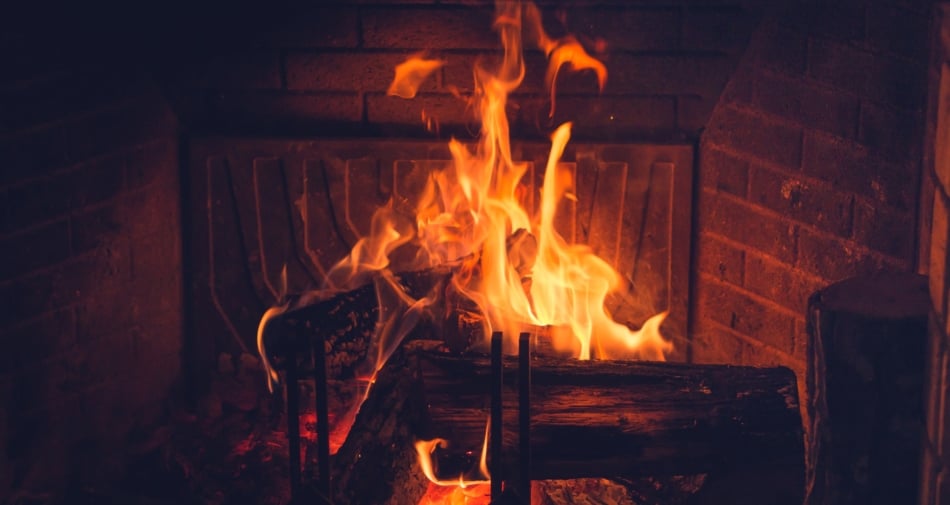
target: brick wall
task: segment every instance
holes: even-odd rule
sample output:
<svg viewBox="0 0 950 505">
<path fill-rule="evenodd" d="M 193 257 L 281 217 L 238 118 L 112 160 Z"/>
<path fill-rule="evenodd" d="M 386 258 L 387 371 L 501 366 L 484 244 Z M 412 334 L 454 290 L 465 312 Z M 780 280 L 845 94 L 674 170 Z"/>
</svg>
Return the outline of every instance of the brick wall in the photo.
<svg viewBox="0 0 950 505">
<path fill-rule="evenodd" d="M 948 394 L 950 387 L 950 339 L 948 281 L 947 245 L 950 232 L 948 213 L 950 202 L 950 146 L 947 139 L 950 114 L 950 6 L 944 2 L 935 10 L 933 36 L 933 50 L 929 71 L 929 85 L 925 143 L 925 159 L 922 195 L 932 202 L 932 222 L 921 230 L 922 242 L 929 242 L 926 268 L 930 277 L 930 292 L 933 309 L 930 320 L 926 391 L 926 434 L 923 441 L 922 452 L 920 503 L 924 505 L 936 505 L 950 501 L 950 422 Z"/>
<path fill-rule="evenodd" d="M 916 231 L 921 167 L 929 17 L 928 2 L 880 2 L 807 2 L 773 13 L 756 32 L 746 54 L 712 114 L 701 142 L 693 318 L 694 359 L 698 361 L 787 365 L 796 371 L 801 383 L 805 367 L 805 311 L 808 294 L 834 281 L 878 270 L 912 271 L 917 263 Z"/>
<path fill-rule="evenodd" d="M 154 84 L 126 66 L 100 60 L 58 47 L 38 48 L 29 36 L 4 44 L 4 77 L 0 83 L 0 240 L 0 346 L 0 496 L 14 499 L 22 493 L 61 492 L 67 485 L 96 484 L 122 473 L 125 454 L 136 436 L 159 418 L 179 371 L 182 336 L 180 226 L 176 122 Z"/>
<path fill-rule="evenodd" d="M 236 30 L 193 57 L 187 65 L 177 67 L 166 83 L 185 126 L 192 130 L 274 135 L 433 137 L 422 128 L 422 111 L 439 118 L 442 136 L 452 133 L 471 139 L 474 124 L 463 102 L 452 95 L 453 86 L 464 94 L 472 91 L 472 64 L 479 56 L 498 53 L 498 36 L 492 29 L 492 1 L 330 2 L 317 5 L 272 7 L 254 29 Z M 654 0 L 642 2 L 542 1 L 546 25 L 553 36 L 572 31 L 590 48 L 601 45 L 610 76 L 603 94 L 598 95 L 593 74 L 566 76 L 559 80 L 560 95 L 554 122 L 547 117 L 549 106 L 543 84 L 545 65 L 541 53 L 528 54 L 528 73 L 510 108 L 514 135 L 521 137 L 546 137 L 556 124 L 568 119 L 575 120 L 575 137 L 608 140 L 697 138 L 731 73 L 759 16 L 756 0 L 738 0 L 712 3 L 696 0 Z M 398 62 L 424 49 L 447 61 L 447 65 L 425 84 L 417 98 L 410 101 L 384 95 Z"/>
</svg>

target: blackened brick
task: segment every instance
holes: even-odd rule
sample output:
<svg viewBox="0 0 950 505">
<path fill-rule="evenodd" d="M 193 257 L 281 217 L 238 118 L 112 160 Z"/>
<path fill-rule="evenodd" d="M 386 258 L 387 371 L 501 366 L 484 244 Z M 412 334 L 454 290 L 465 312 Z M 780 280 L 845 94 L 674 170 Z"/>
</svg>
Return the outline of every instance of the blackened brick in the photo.
<svg viewBox="0 0 950 505">
<path fill-rule="evenodd" d="M 868 253 L 854 242 L 843 240 L 801 229 L 799 233 L 799 266 L 808 273 L 824 278 L 831 282 L 857 275 L 873 273 L 885 267 L 895 267 L 884 262 L 882 258 Z"/>
<path fill-rule="evenodd" d="M 906 10 L 870 2 L 868 6 L 868 45 L 875 49 L 893 52 L 922 61 L 926 61 L 930 30 L 927 16 Z"/>
<path fill-rule="evenodd" d="M 814 36 L 839 40 L 846 42 L 859 42 L 863 40 L 865 35 L 865 4 L 859 0 L 840 0 L 836 2 L 825 2 L 791 3 L 785 5 L 778 17 L 779 22 L 794 30 Z"/>
<path fill-rule="evenodd" d="M 363 45 L 368 48 L 452 49 L 483 49 L 501 47 L 496 33 L 491 29 L 493 16 L 489 9 L 461 8 L 437 8 L 421 7 L 386 8 L 368 8 L 362 11 L 362 23 Z"/>
<path fill-rule="evenodd" d="M 70 256 L 69 231 L 69 223 L 65 219 L 25 232 L 9 236 L 0 241 L 0 250 L 9 251 L 8 259 L 0 263 L 0 280 L 6 280 L 37 269 L 51 266 L 63 261 Z"/>
<path fill-rule="evenodd" d="M 708 121 L 718 100 L 695 96 L 676 96 L 677 112 L 677 128 L 682 132 L 694 138 L 700 136 Z"/>
<path fill-rule="evenodd" d="M 683 50 L 700 50 L 738 52 L 745 48 L 749 40 L 756 17 L 750 12 L 740 7 L 726 5 L 722 6 L 689 6 L 684 10 L 683 31 Z"/>
<path fill-rule="evenodd" d="M 914 160 L 919 157 L 921 152 L 923 117 L 922 113 L 902 111 L 881 107 L 866 102 L 861 105 L 861 115 L 859 137 L 860 141 L 872 149 L 895 161 Z"/>
<path fill-rule="evenodd" d="M 916 208 L 916 194 L 919 177 L 918 171 L 913 169 L 911 164 L 900 164 L 891 162 L 869 151 L 866 147 L 854 142 L 830 136 L 812 133 L 806 133 L 804 140 L 804 147 L 802 168 L 805 174 L 830 182 L 837 190 L 854 192 L 876 201 L 884 202 L 900 209 L 908 210 Z"/>
<path fill-rule="evenodd" d="M 749 163 L 746 161 L 716 149 L 704 146 L 700 151 L 699 174 L 700 185 L 742 197 L 747 195 L 749 176 Z"/>
<path fill-rule="evenodd" d="M 916 229 L 914 225 L 914 216 L 909 212 L 899 211 L 886 206 L 870 204 L 866 202 L 860 202 L 856 207 L 854 238 L 857 242 L 906 262 L 911 262 L 915 244 Z"/>
<path fill-rule="evenodd" d="M 750 203 L 740 203 L 732 198 L 720 196 L 704 190 L 701 195 L 699 221 L 700 230 L 714 232 L 738 243 L 742 243 L 786 262 L 794 261 L 797 227 L 769 214 L 761 212 Z"/>
<path fill-rule="evenodd" d="M 71 241 L 74 253 L 79 254 L 96 248 L 112 240 L 122 229 L 122 224 L 116 206 L 109 205 L 104 207 L 79 214 L 72 218 Z"/>
<path fill-rule="evenodd" d="M 56 355 L 70 348 L 75 342 L 75 318 L 72 309 L 66 309 L 53 312 L 4 330 L 0 334 L 5 351 L 0 359 L 0 374 L 24 368 Z"/>
<path fill-rule="evenodd" d="M 817 86 L 801 78 L 792 78 L 769 72 L 760 72 L 756 77 L 753 103 L 765 111 L 801 124 L 806 127 L 822 130 L 845 137 L 854 137 L 856 133 L 859 104 L 857 97 Z"/>
<path fill-rule="evenodd" d="M 288 13 L 277 27 L 265 36 L 267 42 L 271 47 L 282 48 L 347 48 L 356 47 L 359 42 L 357 7 L 351 5 L 321 6 L 309 5 Z"/>
<path fill-rule="evenodd" d="M 206 88 L 230 90 L 269 89 L 276 89 L 281 87 L 279 60 L 279 53 L 275 50 L 261 50 L 260 49 L 226 52 L 221 52 L 208 61 L 196 61 L 180 77 L 184 86 L 190 88 Z"/>
<path fill-rule="evenodd" d="M 817 79 L 849 92 L 894 106 L 915 110 L 922 108 L 926 92 L 926 70 L 924 65 L 888 55 L 868 52 L 840 43 L 812 39 L 808 52 L 809 74 Z"/>
<path fill-rule="evenodd" d="M 142 187 L 161 179 L 165 180 L 177 178 L 178 172 L 177 146 L 174 139 L 170 137 L 147 143 L 130 151 L 126 158 L 126 165 L 125 180 L 127 189 L 134 190 Z"/>
<path fill-rule="evenodd" d="M 792 334 L 794 326 L 793 317 L 773 306 L 765 304 L 743 293 L 739 290 L 713 281 L 702 288 L 698 303 L 705 305 L 704 311 L 713 320 L 737 332 L 774 347 L 784 352 L 790 353 L 793 347 Z"/>
<path fill-rule="evenodd" d="M 383 92 L 387 90 L 395 75 L 395 67 L 410 57 L 410 53 L 313 53 L 291 52 L 286 57 L 287 87 L 293 90 L 343 91 Z M 423 82 L 419 92 L 433 91 L 437 88 L 439 71 L 435 71 Z"/>
<path fill-rule="evenodd" d="M 756 59 L 761 66 L 793 75 L 802 74 L 805 70 L 807 41 L 804 35 L 772 23 L 768 23 L 761 28 L 754 41 L 757 47 Z"/>
<path fill-rule="evenodd" d="M 823 185 L 804 180 L 800 177 L 785 174 L 761 167 L 754 167 L 751 171 L 750 200 L 783 215 L 807 224 L 813 225 L 843 237 L 849 236 L 851 230 L 853 197 Z"/>
<path fill-rule="evenodd" d="M 119 148 L 136 146 L 153 139 L 167 136 L 175 131 L 175 119 L 163 102 L 152 97 L 144 97 L 141 101 L 124 105 L 20 135 L 11 136 L 0 140 L 0 157 L 4 162 L 0 167 L 0 184 L 7 184 L 26 178 L 38 178 L 53 172 L 96 157 L 116 152 Z"/>
<path fill-rule="evenodd" d="M 696 252 L 696 260 L 700 271 L 737 286 L 742 286 L 744 274 L 744 264 L 745 252 L 706 234 L 700 234 L 699 242 Z"/>
<path fill-rule="evenodd" d="M 210 105 L 210 116 L 205 119 L 214 124 L 222 124 L 232 128 L 250 131 L 261 131 L 265 129 L 279 132 L 291 129 L 330 133 L 326 131 L 332 124 L 339 133 L 339 124 L 360 123 L 362 116 L 362 103 L 356 93 L 331 93 L 294 94 L 255 92 L 246 93 L 223 93 L 216 96 Z"/>
<path fill-rule="evenodd" d="M 628 5 L 622 8 L 612 7 L 593 7 L 575 10 L 567 16 L 568 30 L 577 35 L 602 40 L 610 50 L 668 51 L 677 49 L 680 26 L 680 17 L 678 9 L 672 8 Z M 700 23 L 706 19 L 696 19 L 698 25 L 694 30 L 697 36 L 702 36 L 701 28 L 707 27 L 710 23 Z"/>
<path fill-rule="evenodd" d="M 745 287 L 750 291 L 775 302 L 792 311 L 804 314 L 809 296 L 824 285 L 824 280 L 795 269 L 791 266 L 760 255 L 747 254 L 745 264 Z"/>
<path fill-rule="evenodd" d="M 705 140 L 715 145 L 728 147 L 733 150 L 749 154 L 761 159 L 791 168 L 797 168 L 800 164 L 802 148 L 802 132 L 801 128 L 779 123 L 749 112 L 730 107 L 722 107 L 715 110 L 705 134 Z"/>
<path fill-rule="evenodd" d="M 9 190 L 8 212 L 13 230 L 65 215 L 68 211 L 99 203 L 118 195 L 123 187 L 125 156 L 121 153 L 80 165 L 68 173 L 15 187 Z"/>
</svg>

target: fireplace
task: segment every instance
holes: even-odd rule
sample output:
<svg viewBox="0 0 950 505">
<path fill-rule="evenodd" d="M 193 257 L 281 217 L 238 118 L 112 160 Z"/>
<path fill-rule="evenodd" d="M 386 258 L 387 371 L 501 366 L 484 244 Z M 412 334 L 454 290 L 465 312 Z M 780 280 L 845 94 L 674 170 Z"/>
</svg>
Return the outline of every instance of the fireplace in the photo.
<svg viewBox="0 0 950 505">
<path fill-rule="evenodd" d="M 280 254 L 297 261 L 282 237 L 266 258 L 228 247 L 215 250 L 217 260 L 234 266 L 217 273 L 231 300 L 210 297 L 205 255 L 195 253 L 209 215 L 192 212 L 202 188 L 194 182 L 201 169 L 193 156 L 209 138 L 226 139 L 234 150 L 256 143 L 410 140 L 434 145 L 452 136 L 473 139 L 467 115 L 449 85 L 470 93 L 472 60 L 496 48 L 488 2 L 416 2 L 340 2 L 318 7 L 229 5 L 227 9 L 167 5 L 158 13 L 112 5 L 112 17 L 96 12 L 40 13 L 23 6 L 22 23 L 3 34 L 12 72 L 3 82 L 1 225 L 5 254 L 2 331 L 9 346 L 0 373 L 5 408 L 0 417 L 0 496 L 58 498 L 92 492 L 120 494 L 115 482 L 171 439 L 166 429 L 187 416 L 208 417 L 246 401 L 229 395 L 252 381 L 241 358 L 279 276 Z M 574 140 L 578 144 L 684 146 L 693 150 L 690 230 L 678 230 L 690 245 L 681 278 L 682 332 L 675 356 L 685 362 L 788 366 L 796 373 L 803 400 L 806 356 L 805 305 L 812 291 L 849 276 L 879 271 L 939 272 L 941 199 L 933 197 L 933 137 L 940 128 L 926 129 L 927 84 L 940 78 L 930 69 L 930 27 L 936 17 L 929 2 L 764 5 L 743 1 L 714 3 L 673 0 L 644 3 L 540 2 L 551 33 L 571 31 L 591 50 L 599 50 L 611 74 L 602 94 L 588 74 L 569 75 L 560 82 L 558 107 L 551 121 L 541 74 L 529 76 L 516 101 L 511 131 L 519 143 L 540 143 L 563 119 L 575 119 Z M 449 61 L 411 102 L 384 95 L 396 63 L 427 48 Z M 942 416 L 929 419 L 922 501 L 940 504 L 946 471 Z M 283 187 L 265 182 L 247 198 L 279 198 L 284 206 L 260 217 L 252 205 L 226 209 L 255 219 L 293 220 Z M 437 133 L 425 130 L 422 111 L 439 120 Z M 215 224 L 254 241 L 232 220 Z M 941 382 L 931 383 L 931 407 L 940 404 Z M 285 155 L 273 150 L 261 157 L 261 168 Z M 947 367 L 933 351 L 934 377 Z M 242 386 L 223 390 L 216 374 Z M 940 333 L 943 310 L 937 307 L 933 331 Z M 151 29 L 145 18 L 175 29 Z"/>
</svg>

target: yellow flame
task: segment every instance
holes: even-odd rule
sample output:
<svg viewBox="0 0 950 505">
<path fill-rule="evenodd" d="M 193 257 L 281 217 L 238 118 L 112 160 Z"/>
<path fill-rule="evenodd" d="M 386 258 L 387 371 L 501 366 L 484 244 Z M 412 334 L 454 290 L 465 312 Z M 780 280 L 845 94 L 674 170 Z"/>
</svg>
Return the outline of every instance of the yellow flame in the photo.
<svg viewBox="0 0 950 505">
<path fill-rule="evenodd" d="M 429 58 L 421 53 L 411 56 L 408 60 L 396 66 L 394 79 L 387 91 L 387 95 L 392 96 L 396 96 L 407 99 L 415 97 L 419 88 L 425 80 L 435 71 L 447 63 L 443 60 Z"/>
</svg>

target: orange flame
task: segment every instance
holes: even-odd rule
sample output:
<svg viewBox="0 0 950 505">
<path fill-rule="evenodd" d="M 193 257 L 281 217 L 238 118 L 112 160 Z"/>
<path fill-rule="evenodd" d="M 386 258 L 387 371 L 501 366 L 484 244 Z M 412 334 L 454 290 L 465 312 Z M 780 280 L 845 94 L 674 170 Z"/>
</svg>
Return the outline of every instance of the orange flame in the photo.
<svg viewBox="0 0 950 505">
<path fill-rule="evenodd" d="M 407 99 L 413 98 L 417 93 L 419 88 L 426 78 L 436 70 L 442 67 L 446 62 L 442 60 L 426 58 L 424 54 L 420 53 L 412 56 L 408 60 L 396 66 L 394 79 L 387 91 L 387 95 L 392 96 L 396 96 Z"/>
</svg>

